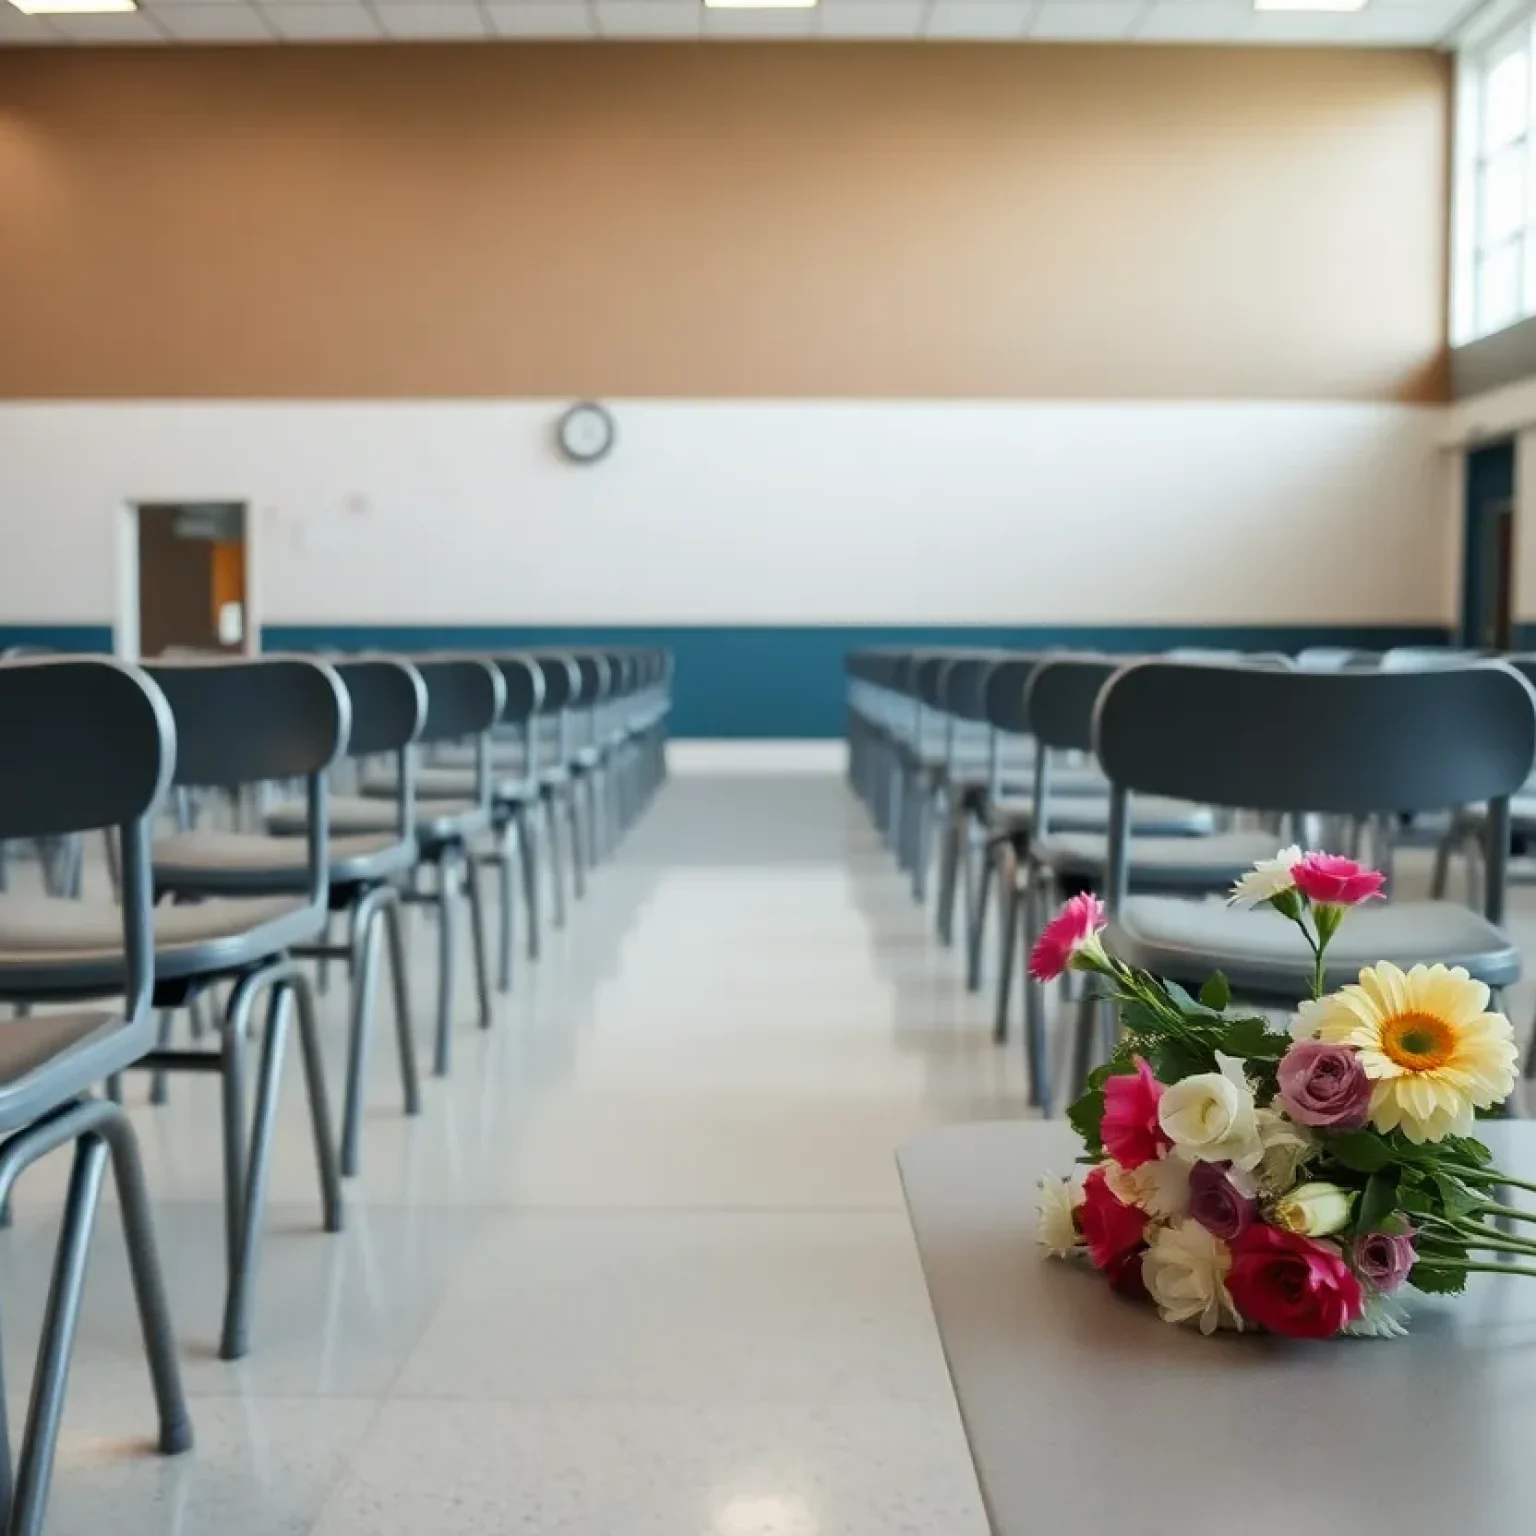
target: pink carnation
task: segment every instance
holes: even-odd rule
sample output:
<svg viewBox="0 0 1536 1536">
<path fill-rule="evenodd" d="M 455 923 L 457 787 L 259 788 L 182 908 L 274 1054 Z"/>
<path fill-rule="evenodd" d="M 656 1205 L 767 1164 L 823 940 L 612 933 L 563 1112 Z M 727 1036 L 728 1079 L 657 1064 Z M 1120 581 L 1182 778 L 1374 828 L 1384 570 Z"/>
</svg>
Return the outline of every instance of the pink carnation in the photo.
<svg viewBox="0 0 1536 1536">
<path fill-rule="evenodd" d="M 1291 868 L 1294 885 L 1314 903 L 1344 907 L 1356 905 L 1368 900 L 1381 897 L 1386 878 L 1384 874 L 1367 868 L 1347 857 L 1315 851 L 1306 855 Z"/>
<path fill-rule="evenodd" d="M 1029 962 L 1030 974 L 1039 981 L 1047 982 L 1057 979 L 1069 968 L 1078 952 L 1093 943 L 1106 925 L 1107 919 L 1103 903 L 1095 895 L 1084 893 L 1070 898 L 1054 918 L 1046 925 L 1032 951 Z"/>
<path fill-rule="evenodd" d="M 1100 1126 L 1101 1139 L 1108 1154 L 1125 1169 L 1133 1169 L 1158 1158 L 1171 1142 L 1161 1129 L 1158 1116 L 1158 1106 L 1165 1087 L 1155 1077 L 1147 1061 L 1137 1056 L 1134 1073 L 1111 1076 L 1104 1085 L 1105 1107 Z"/>
</svg>

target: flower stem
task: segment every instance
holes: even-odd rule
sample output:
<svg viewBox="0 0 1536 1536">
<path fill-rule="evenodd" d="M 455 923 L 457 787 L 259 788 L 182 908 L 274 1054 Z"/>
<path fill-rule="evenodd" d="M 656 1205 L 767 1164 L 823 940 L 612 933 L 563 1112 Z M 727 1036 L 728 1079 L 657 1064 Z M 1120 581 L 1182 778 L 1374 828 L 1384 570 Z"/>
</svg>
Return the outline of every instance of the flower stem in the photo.
<svg viewBox="0 0 1536 1536">
<path fill-rule="evenodd" d="M 1487 1202 L 1474 1207 L 1470 1214 L 1500 1216 L 1508 1219 L 1530 1223 L 1536 1223 L 1536 1214 L 1524 1211 L 1496 1202 Z"/>
<path fill-rule="evenodd" d="M 1517 1188 L 1536 1193 L 1536 1183 L 1517 1179 L 1490 1168 L 1447 1162 L 1444 1166 L 1465 1182 L 1471 1184 Z"/>
<path fill-rule="evenodd" d="M 1434 1259 L 1423 1261 L 1429 1268 L 1439 1270 L 1453 1270 L 1469 1273 L 1484 1273 L 1506 1275 L 1524 1275 L 1536 1277 L 1536 1267 L 1521 1266 L 1499 1263 L 1484 1263 Z"/>
</svg>

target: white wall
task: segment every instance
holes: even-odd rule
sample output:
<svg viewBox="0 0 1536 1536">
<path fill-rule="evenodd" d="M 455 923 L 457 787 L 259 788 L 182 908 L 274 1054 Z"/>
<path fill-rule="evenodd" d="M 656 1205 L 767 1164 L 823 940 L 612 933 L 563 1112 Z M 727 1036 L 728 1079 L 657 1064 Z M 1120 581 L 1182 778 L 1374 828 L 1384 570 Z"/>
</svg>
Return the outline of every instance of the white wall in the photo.
<svg viewBox="0 0 1536 1536">
<path fill-rule="evenodd" d="M 1372 623 L 1448 622 L 1445 412 L 1429 408 L 1334 403 L 644 402 L 614 403 L 619 439 L 610 459 L 592 469 L 567 466 L 551 447 L 558 402 L 30 404 L 0 405 L 0 623 L 108 622 L 114 613 L 114 517 L 124 500 L 247 499 L 254 505 L 261 618 L 268 623 Z"/>
</svg>

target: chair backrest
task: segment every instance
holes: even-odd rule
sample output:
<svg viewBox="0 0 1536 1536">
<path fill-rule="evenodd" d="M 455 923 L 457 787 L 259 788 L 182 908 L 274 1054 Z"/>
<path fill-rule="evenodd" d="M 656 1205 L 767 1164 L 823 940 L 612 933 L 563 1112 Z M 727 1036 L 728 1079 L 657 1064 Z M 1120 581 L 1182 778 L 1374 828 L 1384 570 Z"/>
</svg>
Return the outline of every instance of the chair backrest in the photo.
<svg viewBox="0 0 1536 1536">
<path fill-rule="evenodd" d="M 415 661 L 427 692 L 426 720 L 419 739 L 425 744 L 470 741 L 474 752 L 474 800 L 483 809 L 489 805 L 491 789 L 489 741 L 491 731 L 501 714 L 505 700 L 505 684 L 499 667 L 490 661 L 474 657 L 439 656 Z"/>
<path fill-rule="evenodd" d="M 299 777 L 305 781 L 307 809 L 308 903 L 313 907 L 326 904 L 329 890 L 329 770 L 347 749 L 351 719 L 350 697 L 331 664 L 300 657 L 192 659 L 146 663 L 145 670 L 161 687 L 175 719 L 177 754 L 173 781 L 177 786 L 234 788 Z"/>
<path fill-rule="evenodd" d="M 1036 837 L 1043 836 L 1050 830 L 1050 789 L 1052 751 L 1091 751 L 1094 743 L 1093 728 L 1097 699 L 1104 685 L 1124 664 L 1102 656 L 1078 657 L 1051 654 L 1042 658 L 1029 679 L 1024 706 L 1029 726 L 1037 744 L 1034 768 L 1032 814 Z"/>
<path fill-rule="evenodd" d="M 414 745 L 425 726 L 427 713 L 427 686 L 413 664 L 397 658 L 370 657 L 338 660 L 332 664 L 347 691 L 351 706 L 352 725 L 347 750 L 351 758 L 388 755 L 394 759 L 398 832 L 402 842 L 409 842 L 414 835 L 415 765 Z"/>
<path fill-rule="evenodd" d="M 120 889 L 125 962 L 125 1029 L 152 1043 L 151 1001 L 154 977 L 150 843 L 153 818 L 172 779 L 176 753 L 173 714 L 162 692 L 142 670 L 110 658 L 21 658 L 0 665 L 0 838 L 62 835 L 104 828 L 117 828 L 121 858 Z M 20 1123 L 50 1106 L 28 1101 L 42 1087 L 25 1077 L 0 1092 L 7 1125 Z"/>
<path fill-rule="evenodd" d="M 546 672 L 536 658 L 521 653 L 492 658 L 501 674 L 504 690 L 504 702 L 499 724 L 522 739 L 524 752 L 524 777 L 531 780 L 536 777 L 539 766 L 539 719 L 546 697 Z"/>
<path fill-rule="evenodd" d="M 1042 658 L 1036 654 L 1019 653 L 996 661 L 987 673 L 983 686 L 983 715 L 994 730 L 1013 735 L 1026 735 L 1029 731 L 1025 700 L 1030 678 Z"/>
<path fill-rule="evenodd" d="M 1512 667 L 1490 662 L 1420 671 L 1315 673 L 1150 661 L 1132 664 L 1112 677 L 1100 695 L 1095 721 L 1094 748 L 1112 785 L 1110 842 L 1111 896 L 1123 896 L 1128 852 L 1125 807 L 1127 789 L 1224 806 L 1276 812 L 1317 812 L 1351 816 L 1430 810 L 1488 801 L 1485 907 L 1491 920 L 1502 921 L 1509 838 L 1509 796 L 1526 780 L 1536 756 L 1536 692 Z"/>
</svg>

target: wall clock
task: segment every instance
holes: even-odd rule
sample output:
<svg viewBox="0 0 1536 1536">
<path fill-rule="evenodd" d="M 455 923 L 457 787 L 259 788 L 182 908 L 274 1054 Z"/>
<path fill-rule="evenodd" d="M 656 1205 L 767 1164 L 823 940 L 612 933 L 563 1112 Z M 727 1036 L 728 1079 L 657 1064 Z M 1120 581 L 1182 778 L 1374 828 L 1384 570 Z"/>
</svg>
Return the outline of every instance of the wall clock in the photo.
<svg viewBox="0 0 1536 1536">
<path fill-rule="evenodd" d="M 557 425 L 557 438 L 561 451 L 570 461 L 580 464 L 592 464 L 603 458 L 612 448 L 615 438 L 615 424 L 612 416 L 606 408 L 594 401 L 582 401 L 573 405 L 561 416 Z"/>
</svg>

